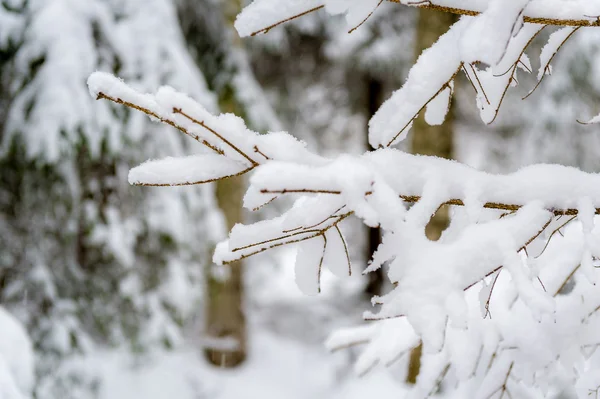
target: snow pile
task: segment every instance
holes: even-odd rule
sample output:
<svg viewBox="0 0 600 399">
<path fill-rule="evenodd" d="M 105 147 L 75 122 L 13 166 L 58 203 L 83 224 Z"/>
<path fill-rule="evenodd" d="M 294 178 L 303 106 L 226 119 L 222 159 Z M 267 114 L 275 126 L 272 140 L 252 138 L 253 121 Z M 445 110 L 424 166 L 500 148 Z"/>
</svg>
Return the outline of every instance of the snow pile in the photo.
<svg viewBox="0 0 600 399">
<path fill-rule="evenodd" d="M 32 345 L 26 332 L 20 323 L 9 313 L 2 307 L 0 307 L 0 398 L 5 399 L 24 399 L 29 398 L 33 388 L 34 378 L 34 361 Z"/>
</svg>

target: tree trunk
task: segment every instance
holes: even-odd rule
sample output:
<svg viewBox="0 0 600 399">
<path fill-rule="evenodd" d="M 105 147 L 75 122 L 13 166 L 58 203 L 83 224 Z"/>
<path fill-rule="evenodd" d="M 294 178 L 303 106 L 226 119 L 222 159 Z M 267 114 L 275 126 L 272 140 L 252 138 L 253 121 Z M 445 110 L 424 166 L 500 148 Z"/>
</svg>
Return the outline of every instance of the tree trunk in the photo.
<svg viewBox="0 0 600 399">
<path fill-rule="evenodd" d="M 380 81 L 373 77 L 367 76 L 366 86 L 367 86 L 366 94 L 367 102 L 366 106 L 367 110 L 367 114 L 369 119 L 373 116 L 382 103 L 383 85 Z M 384 279 L 383 267 L 366 275 L 369 280 L 364 292 L 368 295 L 369 299 L 376 295 L 378 296 L 382 294 Z M 372 228 L 368 227 L 367 240 L 367 260 L 371 259 L 381 242 L 381 233 L 380 228 Z M 368 141 L 368 133 L 366 136 L 366 148 L 369 149 L 370 145 Z"/>
<path fill-rule="evenodd" d="M 450 159 L 453 155 L 453 115 L 452 108 L 441 126 L 430 126 L 425 122 L 423 113 L 415 120 L 412 130 L 412 138 L 411 149 L 414 154 L 432 155 Z M 448 29 L 456 20 L 454 15 L 433 10 L 420 9 L 417 23 L 416 42 L 416 56 L 418 57 L 424 49 L 431 47 Z M 437 240 L 448 225 L 449 221 L 448 206 L 440 208 L 432 218 L 426 227 L 426 236 L 432 240 Z M 421 344 L 411 352 L 407 379 L 407 383 L 415 383 L 420 370 L 420 364 L 422 349 Z"/>
<path fill-rule="evenodd" d="M 221 266 L 225 269 L 218 270 L 216 266 L 207 268 L 206 279 L 207 284 L 206 311 L 206 332 L 209 337 L 233 339 L 237 346 L 231 348 L 225 347 L 209 347 L 205 349 L 206 358 L 213 364 L 223 367 L 234 367 L 242 363 L 246 356 L 246 326 L 243 305 L 243 263 L 239 261 L 232 264 Z M 226 219 L 228 229 L 232 228 L 234 224 L 242 220 L 243 179 L 239 177 L 217 181 L 216 186 L 216 194 L 217 202 Z"/>
<path fill-rule="evenodd" d="M 213 364 L 222 367 L 234 367 L 242 363 L 246 357 L 246 324 L 243 306 L 243 261 L 238 261 L 225 266 L 220 270 L 213 265 L 207 269 L 206 278 L 207 289 L 206 306 L 206 332 L 209 337 L 232 339 L 236 346 L 206 347 L 205 352 L 207 360 Z M 243 216 L 242 202 L 244 191 L 244 177 L 235 177 L 216 181 L 216 195 L 217 203 L 224 215 L 229 230 L 237 223 L 242 222 Z M 237 100 L 231 84 L 225 83 L 219 92 L 219 105 L 222 112 L 230 112 L 240 116 L 246 114 Z M 224 16 L 233 34 L 233 48 L 243 45 L 233 29 L 235 17 L 241 8 L 240 0 L 228 0 L 223 6 Z"/>
</svg>

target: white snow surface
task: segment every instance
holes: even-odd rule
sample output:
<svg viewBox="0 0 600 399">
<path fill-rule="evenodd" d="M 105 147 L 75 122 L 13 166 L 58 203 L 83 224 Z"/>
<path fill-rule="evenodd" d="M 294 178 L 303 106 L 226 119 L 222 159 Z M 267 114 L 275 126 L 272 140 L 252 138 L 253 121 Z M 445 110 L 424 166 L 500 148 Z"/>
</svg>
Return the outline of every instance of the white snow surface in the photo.
<svg viewBox="0 0 600 399">
<path fill-rule="evenodd" d="M 34 380 L 34 358 L 32 344 L 25 330 L 19 321 L 0 305 L 0 398 L 5 399 L 24 399 L 29 398 L 33 388 Z"/>
<path fill-rule="evenodd" d="M 185 157 L 171 157 L 160 160 L 154 160 L 148 161 L 132 169 L 129 173 L 129 183 L 136 185 L 176 185 L 197 184 L 216 180 L 237 174 L 245 170 L 246 166 L 242 163 L 217 154 L 203 154 L 201 155 L 193 155 Z"/>
</svg>

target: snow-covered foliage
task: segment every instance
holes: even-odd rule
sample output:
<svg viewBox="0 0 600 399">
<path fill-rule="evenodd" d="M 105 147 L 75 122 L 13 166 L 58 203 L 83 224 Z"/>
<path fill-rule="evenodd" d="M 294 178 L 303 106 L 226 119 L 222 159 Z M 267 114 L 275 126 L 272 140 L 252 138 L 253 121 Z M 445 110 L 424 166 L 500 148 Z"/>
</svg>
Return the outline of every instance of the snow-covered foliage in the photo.
<svg viewBox="0 0 600 399">
<path fill-rule="evenodd" d="M 363 374 L 378 363 L 388 364 L 398 359 L 422 342 L 425 355 L 417 383 L 410 393 L 413 398 L 426 398 L 441 389 L 451 398 L 549 397 L 569 388 L 582 397 L 599 390 L 597 340 L 600 303 L 597 260 L 600 256 L 600 232 L 594 221 L 600 210 L 599 176 L 561 165 L 534 165 L 507 175 L 488 174 L 454 162 L 431 157 L 410 155 L 390 147 L 405 137 L 415 116 L 427 108 L 429 123 L 442 122 L 457 74 L 464 71 L 474 87 L 482 121 L 492 123 L 510 86 L 517 84 L 517 70 L 534 70 L 525 50 L 546 24 L 583 25 L 596 26 L 600 3 L 593 1 L 529 1 L 471 0 L 462 2 L 442 0 L 412 3 L 466 14 L 440 40 L 419 57 L 404 84 L 379 110 L 370 123 L 369 141 L 376 149 L 361 155 L 319 156 L 284 131 L 262 135 L 248 129 L 242 119 L 230 114 L 212 115 L 206 108 L 167 86 L 152 94 L 141 94 L 107 73 L 93 73 L 87 82 L 93 97 L 127 105 L 181 130 L 215 152 L 209 156 L 148 162 L 130 171 L 130 182 L 145 185 L 197 184 L 253 171 L 243 206 L 254 210 L 286 195 L 297 197 L 293 207 L 279 217 L 233 228 L 228 240 L 219 244 L 213 259 L 218 263 L 228 263 L 284 245 L 298 245 L 295 274 L 298 287 L 307 294 L 319 293 L 321 270 L 326 267 L 341 277 L 351 272 L 347 243 L 338 225 L 354 214 L 369 226 L 383 229 L 383 240 L 365 272 L 385 267 L 393 289 L 371 301 L 379 310 L 363 314 L 369 325 L 334 333 L 327 343 L 331 350 L 365 343 L 366 347 L 356 363 L 356 371 Z M 236 26 L 242 36 L 265 31 L 282 22 L 321 8 L 333 14 L 345 13 L 350 26 L 362 23 L 380 3 L 368 1 L 256 0 L 239 15 Z M 432 242 L 425 237 L 425 228 L 434 212 L 443 204 L 453 205 L 452 222 L 439 241 Z M 542 53 L 539 80 L 549 69 L 548 63 L 575 29 L 566 28 L 552 35 Z"/>
<path fill-rule="evenodd" d="M 0 44 L 3 63 L 2 90 L 2 121 L 0 163 L 0 288 L 0 302 L 24 323 L 38 352 L 36 394 L 38 398 L 85 398 L 94 386 L 94 376 L 84 376 L 85 370 L 61 370 L 62 360 L 71 356 L 80 356 L 105 345 L 122 346 L 138 352 L 151 345 L 172 347 L 181 341 L 181 323 L 189 317 L 201 293 L 201 267 L 210 260 L 207 250 L 223 230 L 220 219 L 212 211 L 211 192 L 204 188 L 157 191 L 130 190 L 126 183 L 127 165 L 163 155 L 189 155 L 184 139 L 166 127 L 152 124 L 143 116 L 110 103 L 100 105 L 89 97 L 85 79 L 96 69 L 118 73 L 140 89 L 168 84 L 186 91 L 211 110 L 216 110 L 216 101 L 186 49 L 172 1 L 36 0 L 0 2 Z M 191 217 L 199 222 L 186 223 Z"/>
</svg>

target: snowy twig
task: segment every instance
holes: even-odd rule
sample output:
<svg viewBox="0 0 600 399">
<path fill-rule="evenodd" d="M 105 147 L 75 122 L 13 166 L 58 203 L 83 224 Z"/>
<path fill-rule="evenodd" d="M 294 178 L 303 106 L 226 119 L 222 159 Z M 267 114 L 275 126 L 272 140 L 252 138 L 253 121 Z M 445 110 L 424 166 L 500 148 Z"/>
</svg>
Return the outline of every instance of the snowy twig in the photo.
<svg viewBox="0 0 600 399">
<path fill-rule="evenodd" d="M 324 5 L 320 5 L 290 17 L 279 21 L 266 27 L 251 33 L 251 36 L 255 36 L 262 33 L 267 33 L 272 29 L 280 25 L 306 15 L 324 8 L 325 6 Z"/>
<path fill-rule="evenodd" d="M 581 15 L 581 19 L 575 19 L 551 18 L 533 15 L 523 15 L 523 21 L 527 23 L 531 23 L 547 25 L 562 26 L 585 27 L 596 27 L 600 26 L 600 19 L 584 15 Z M 430 9 L 453 14 L 465 16 L 478 16 L 482 11 L 472 9 L 451 7 L 437 4 L 433 0 L 428 0 L 416 2 L 407 2 L 404 0 L 387 0 L 393 3 L 412 6 L 419 8 Z"/>
<path fill-rule="evenodd" d="M 364 24 L 373 14 L 378 7 L 382 4 L 384 0 L 380 0 L 376 7 L 357 25 L 349 30 L 348 33 L 352 33 L 353 32 Z"/>
<path fill-rule="evenodd" d="M 540 72 L 538 75 L 538 80 L 536 84 L 532 90 L 526 95 L 522 99 L 524 100 L 533 94 L 543 81 L 545 76 L 550 72 L 551 68 L 550 64 L 551 64 L 554 58 L 562 47 L 572 36 L 580 27 L 580 25 L 571 30 L 555 49 L 550 57 L 548 57 L 547 61 L 543 63 L 540 67 Z"/>
<path fill-rule="evenodd" d="M 446 89 L 451 89 L 451 85 L 455 78 L 463 67 L 462 62 L 459 67 L 451 77 L 451 78 L 444 83 L 434 95 L 430 97 L 414 115 L 404 126 L 401 130 L 397 132 L 393 138 L 387 142 L 386 146 L 389 147 L 393 145 L 398 138 L 400 136 L 411 126 L 413 122 L 424 109 L 439 95 Z"/>
<path fill-rule="evenodd" d="M 115 103 L 124 105 L 130 108 L 135 109 L 144 113 L 151 117 L 155 118 L 164 123 L 171 125 L 185 134 L 193 138 L 214 151 L 219 154 L 223 155 L 224 153 L 222 150 L 212 145 L 208 142 L 199 138 L 199 137 L 193 134 L 183 127 L 172 120 L 160 116 L 148 109 L 139 105 L 123 100 L 119 98 L 112 97 L 103 93 L 104 92 L 99 92 L 97 96 L 97 100 L 104 99 L 111 101 Z"/>
</svg>

